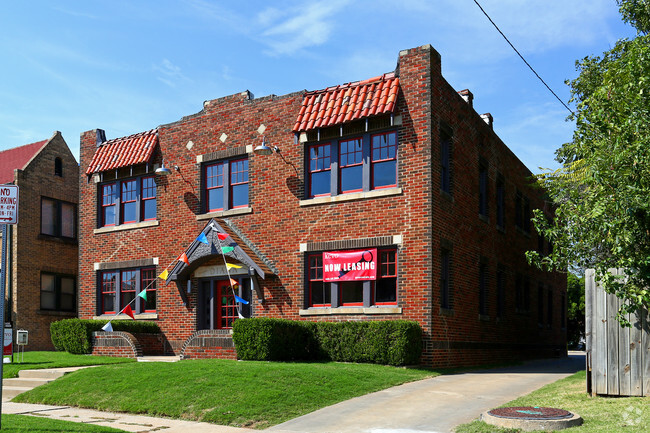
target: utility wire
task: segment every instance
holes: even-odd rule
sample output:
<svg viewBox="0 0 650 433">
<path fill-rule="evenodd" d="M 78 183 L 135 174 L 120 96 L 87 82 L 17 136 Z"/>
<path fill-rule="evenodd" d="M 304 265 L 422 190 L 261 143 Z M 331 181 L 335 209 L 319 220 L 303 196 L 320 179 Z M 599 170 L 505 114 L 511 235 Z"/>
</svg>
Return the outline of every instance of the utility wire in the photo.
<svg viewBox="0 0 650 433">
<path fill-rule="evenodd" d="M 476 4 L 496 29 L 502 36 L 511 47 L 518 55 L 522 60 L 530 69 L 535 75 L 544 85 L 555 97 L 567 110 L 573 114 L 575 114 L 549 86 L 540 76 L 508 39 L 479 3 L 477 0 L 473 0 Z"/>
</svg>

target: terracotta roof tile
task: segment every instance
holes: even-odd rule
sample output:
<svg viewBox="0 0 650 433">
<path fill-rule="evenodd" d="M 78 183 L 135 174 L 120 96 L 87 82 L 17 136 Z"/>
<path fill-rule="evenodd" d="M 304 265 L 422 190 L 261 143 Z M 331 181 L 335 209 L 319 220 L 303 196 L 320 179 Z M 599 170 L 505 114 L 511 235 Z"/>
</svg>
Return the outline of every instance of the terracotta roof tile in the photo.
<svg viewBox="0 0 650 433">
<path fill-rule="evenodd" d="M 305 93 L 300 111 L 293 131 L 298 132 L 331 126 L 348 122 L 367 117 L 394 112 L 396 104 L 397 94 L 399 90 L 399 78 L 393 73 L 389 73 L 366 80 L 327 88 L 323 90 Z"/>
<path fill-rule="evenodd" d="M 41 141 L 6 150 L 0 152 L 0 184 L 6 184 L 14 181 L 14 169 L 23 169 L 42 148 L 49 140 Z"/>
<path fill-rule="evenodd" d="M 149 131 L 139 133 L 124 137 L 108 140 L 98 147 L 87 169 L 86 174 L 90 174 L 142 163 L 149 162 L 158 141 L 157 128 Z"/>
</svg>

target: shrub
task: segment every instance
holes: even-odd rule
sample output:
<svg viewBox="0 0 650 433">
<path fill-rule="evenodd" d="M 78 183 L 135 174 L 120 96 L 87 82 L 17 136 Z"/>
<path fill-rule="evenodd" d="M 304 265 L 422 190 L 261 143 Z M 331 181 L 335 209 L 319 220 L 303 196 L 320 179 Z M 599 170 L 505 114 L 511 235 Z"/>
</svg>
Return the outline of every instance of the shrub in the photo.
<svg viewBox="0 0 650 433">
<path fill-rule="evenodd" d="M 62 351 L 66 351 L 73 354 L 84 354 L 91 353 L 92 349 L 92 333 L 100 330 L 108 322 L 104 320 L 64 319 L 59 321 L 53 322 L 50 327 L 51 340 L 56 350 Z M 155 322 L 143 321 L 117 320 L 111 322 L 114 331 L 120 331 L 132 333 L 161 333 L 158 326 Z"/>
<path fill-rule="evenodd" d="M 419 363 L 422 346 L 422 332 L 418 323 L 406 321 L 343 322 L 339 323 L 320 322 L 318 323 L 266 318 L 254 318 L 235 321 L 233 328 L 233 338 L 239 358 L 245 360 L 303 360 L 326 359 L 343 362 L 373 363 L 387 365 L 408 365 Z"/>
</svg>

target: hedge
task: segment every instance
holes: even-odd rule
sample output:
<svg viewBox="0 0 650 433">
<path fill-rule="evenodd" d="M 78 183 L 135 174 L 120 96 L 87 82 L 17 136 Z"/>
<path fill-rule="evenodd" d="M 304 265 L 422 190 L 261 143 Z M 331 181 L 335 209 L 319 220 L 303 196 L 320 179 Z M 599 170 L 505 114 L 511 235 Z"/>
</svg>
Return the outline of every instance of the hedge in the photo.
<svg viewBox="0 0 650 433">
<path fill-rule="evenodd" d="M 270 360 L 277 361 L 326 359 L 343 362 L 373 363 L 387 365 L 410 365 L 419 363 L 422 347 L 422 331 L 418 323 L 404 320 L 359 322 L 340 322 L 336 323 L 295 321 L 265 318 L 254 318 L 235 321 L 233 327 L 233 337 L 238 357 L 243 360 Z"/>
<path fill-rule="evenodd" d="M 50 333 L 52 342 L 56 350 L 61 351 L 66 351 L 73 354 L 87 354 L 92 352 L 92 333 L 98 331 L 109 321 L 102 320 L 65 319 L 51 323 L 50 328 Z M 140 333 L 161 333 L 160 329 L 155 322 L 145 321 L 117 320 L 111 322 L 114 331 L 119 331 L 128 332 L 133 334 Z"/>
</svg>

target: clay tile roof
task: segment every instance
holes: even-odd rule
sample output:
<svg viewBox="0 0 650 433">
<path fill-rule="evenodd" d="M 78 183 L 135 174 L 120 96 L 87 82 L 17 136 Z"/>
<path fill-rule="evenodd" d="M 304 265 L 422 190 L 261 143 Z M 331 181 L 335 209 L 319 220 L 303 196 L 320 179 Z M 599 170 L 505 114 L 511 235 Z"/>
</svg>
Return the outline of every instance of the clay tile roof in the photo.
<svg viewBox="0 0 650 433">
<path fill-rule="evenodd" d="M 101 144 L 97 149 L 86 171 L 86 175 L 132 165 L 149 162 L 158 141 L 157 128 L 149 131 L 139 133 L 124 137 L 108 140 Z"/>
<path fill-rule="evenodd" d="M 6 184 L 14 181 L 14 169 L 24 169 L 26 166 L 32 159 L 43 147 L 48 141 L 48 140 L 41 141 L 6 150 L 0 152 L 0 184 Z"/>
<path fill-rule="evenodd" d="M 399 79 L 393 72 L 366 80 L 327 88 L 323 90 L 304 93 L 303 102 L 293 131 L 298 132 L 331 126 L 348 122 L 367 117 L 394 112 L 399 88 Z"/>
</svg>

